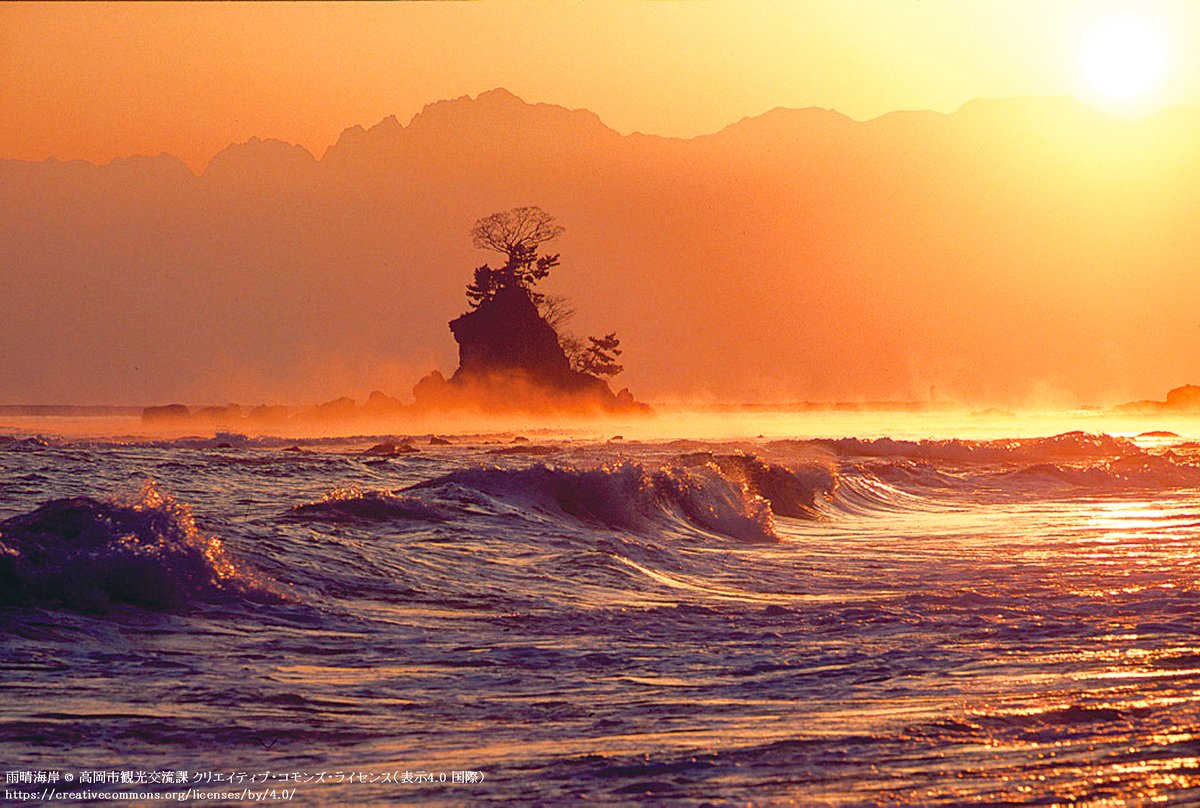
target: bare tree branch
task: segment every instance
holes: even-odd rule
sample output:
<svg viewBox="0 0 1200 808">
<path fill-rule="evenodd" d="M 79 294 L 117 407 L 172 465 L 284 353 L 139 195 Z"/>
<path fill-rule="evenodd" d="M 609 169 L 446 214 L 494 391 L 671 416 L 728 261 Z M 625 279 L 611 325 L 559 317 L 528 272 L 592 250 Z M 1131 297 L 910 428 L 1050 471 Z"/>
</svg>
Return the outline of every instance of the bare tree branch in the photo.
<svg viewBox="0 0 1200 808">
<path fill-rule="evenodd" d="M 535 206 L 527 206 L 492 214 L 477 221 L 470 231 L 473 245 L 478 248 L 492 250 L 506 255 L 511 260 L 515 260 L 542 244 L 553 240 L 564 232 L 564 228 L 556 224 L 553 216 Z"/>
<path fill-rule="evenodd" d="M 544 295 L 538 303 L 539 312 L 544 320 L 561 333 L 562 328 L 575 316 L 576 310 L 565 296 L 557 295 Z"/>
</svg>

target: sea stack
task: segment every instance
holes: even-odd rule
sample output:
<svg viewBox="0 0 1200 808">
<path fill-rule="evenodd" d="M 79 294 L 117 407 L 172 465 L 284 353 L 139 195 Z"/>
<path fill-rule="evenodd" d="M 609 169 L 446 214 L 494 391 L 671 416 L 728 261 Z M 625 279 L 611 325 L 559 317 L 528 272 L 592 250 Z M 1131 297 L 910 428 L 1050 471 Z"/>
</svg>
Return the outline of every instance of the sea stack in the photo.
<svg viewBox="0 0 1200 808">
<path fill-rule="evenodd" d="M 506 286 L 472 310 L 451 321 L 449 327 L 459 347 L 459 366 L 448 381 L 437 370 L 423 378 L 414 389 L 417 408 L 473 407 L 508 410 L 648 411 L 648 407 L 635 401 L 627 390 L 615 395 L 604 379 L 572 368 L 555 330 L 540 314 L 528 291 L 520 286 Z"/>
</svg>

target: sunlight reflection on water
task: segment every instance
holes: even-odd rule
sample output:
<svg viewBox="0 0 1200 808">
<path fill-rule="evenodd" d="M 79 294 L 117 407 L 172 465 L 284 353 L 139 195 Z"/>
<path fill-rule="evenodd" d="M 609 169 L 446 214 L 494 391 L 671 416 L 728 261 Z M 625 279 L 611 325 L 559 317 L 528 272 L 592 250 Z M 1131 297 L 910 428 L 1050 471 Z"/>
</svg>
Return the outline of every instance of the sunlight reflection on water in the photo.
<svg viewBox="0 0 1200 808">
<path fill-rule="evenodd" d="M 1195 727 L 1200 721 L 1200 563 L 1195 545 L 1200 495 L 1194 487 L 1160 484 L 1155 464 L 1137 455 L 1149 483 L 1109 473 L 1111 447 L 1066 441 L 1066 458 L 954 445 L 921 457 L 913 447 L 768 446 L 766 439 L 752 447 L 775 464 L 834 466 L 835 490 L 819 494 L 813 518 L 774 517 L 779 541 L 749 542 L 717 531 L 748 483 L 735 481 L 703 501 L 716 472 L 694 457 L 671 473 L 696 485 L 649 486 L 653 471 L 681 456 L 674 445 L 571 445 L 560 462 L 603 464 L 600 474 L 521 473 L 545 459 L 485 456 L 492 444 L 462 444 L 431 457 L 369 465 L 352 450 L 319 448 L 300 458 L 269 445 L 230 452 L 170 446 L 70 446 L 1 453 L 4 518 L 60 496 L 106 497 L 149 476 L 191 508 L 197 530 L 294 596 L 284 601 L 197 602 L 170 613 L 118 605 L 108 612 L 67 611 L 48 603 L 3 611 L 3 675 L 9 697 L 0 715 L 0 752 L 21 765 L 51 769 L 70 757 L 94 767 L 230 766 L 485 769 L 495 775 L 483 799 L 556 803 L 586 797 L 614 803 L 646 798 L 684 805 L 714 801 L 911 804 L 1185 801 L 1199 784 Z M 309 795 L 310 802 L 344 804 L 376 799 L 468 799 L 448 793 L 329 788 Z M 1190 466 L 1173 460 L 1165 480 L 1186 479 Z M 319 507 L 341 489 L 350 510 Z M 646 464 L 642 477 L 613 461 Z M 427 487 L 376 497 L 419 480 Z M 497 470 L 472 476 L 482 461 Z"/>
</svg>

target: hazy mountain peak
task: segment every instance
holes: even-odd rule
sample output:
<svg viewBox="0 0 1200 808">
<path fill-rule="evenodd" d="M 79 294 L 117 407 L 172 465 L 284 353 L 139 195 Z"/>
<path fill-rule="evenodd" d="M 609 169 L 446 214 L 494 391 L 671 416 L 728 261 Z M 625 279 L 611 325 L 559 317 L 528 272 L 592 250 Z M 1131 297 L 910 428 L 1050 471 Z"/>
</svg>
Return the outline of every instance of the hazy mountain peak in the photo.
<svg viewBox="0 0 1200 808">
<path fill-rule="evenodd" d="M 490 90 L 485 91 L 476 96 L 475 100 L 479 102 L 493 104 L 522 105 L 528 104 L 521 98 L 507 89 L 501 87 L 497 87 Z"/>
<path fill-rule="evenodd" d="M 1194 360 L 1195 278 L 1194 189 L 1200 184 L 1199 111 L 1171 111 L 1132 125 L 1067 99 L 981 100 L 950 114 L 908 112 L 860 123 L 826 109 L 775 109 L 698 141 L 618 135 L 589 112 L 526 102 L 505 90 L 431 104 L 406 126 L 390 116 L 369 127 L 350 127 L 320 165 L 303 148 L 276 140 L 251 139 L 220 152 L 198 182 L 171 157 L 138 158 L 106 166 L 0 161 L 0 242 L 18 292 L 0 296 L 5 384 L 15 398 L 168 394 L 196 381 L 195 392 L 234 391 L 217 356 L 237 357 L 245 380 L 280 370 L 278 388 L 310 378 L 325 385 L 324 354 L 379 366 L 447 351 L 446 329 L 476 256 L 465 231 L 474 218 L 518 204 L 544 204 L 569 225 L 560 289 L 603 317 L 592 329 L 619 330 L 630 346 L 630 383 L 654 394 L 747 389 L 765 377 L 779 381 L 748 392 L 818 398 L 911 396 L 933 385 L 986 397 L 1035 377 L 1084 398 L 1100 398 L 1108 369 L 1123 360 L 1128 387 L 1165 388 Z M 160 362 L 154 383 L 142 362 L 100 378 L 92 370 L 129 356 Z M 120 322 L 110 353 L 100 354 L 91 336 Z M 48 381 L 45 367 L 65 369 Z"/>
<path fill-rule="evenodd" d="M 618 134 L 604 123 L 594 112 L 584 109 L 569 109 L 559 105 L 544 103 L 529 103 L 506 89 L 496 88 L 473 97 L 465 96 L 436 102 L 428 105 L 411 120 L 408 129 L 421 131 L 429 127 L 450 126 L 467 126 L 480 128 L 508 130 L 515 126 L 527 126 L 541 129 L 568 130 L 578 129 L 580 133 L 596 134 L 600 132 Z"/>
<path fill-rule="evenodd" d="M 310 171 L 316 166 L 316 159 L 305 147 L 273 138 L 262 139 L 257 137 L 253 137 L 241 143 L 232 144 L 214 155 L 201 175 L 206 181 L 232 184 L 240 186 L 268 183 L 298 176 Z"/>
<path fill-rule="evenodd" d="M 855 124 L 854 120 L 836 110 L 820 107 L 792 108 L 779 106 L 755 116 L 747 116 L 708 137 L 745 134 L 749 135 L 758 134 L 769 129 L 804 130 L 823 129 L 833 127 L 839 128 L 849 124 Z"/>
<path fill-rule="evenodd" d="M 403 140 L 409 138 L 442 144 L 468 133 L 481 138 L 499 140 L 518 132 L 537 133 L 550 137 L 561 137 L 567 143 L 577 138 L 597 135 L 619 137 L 619 133 L 604 124 L 595 113 L 584 109 L 573 110 L 553 104 L 527 102 L 505 88 L 496 88 L 473 96 L 465 95 L 428 104 L 403 127 L 393 115 L 368 128 L 357 125 L 344 130 L 322 159 L 335 163 L 346 161 L 361 163 L 382 160 L 403 150 Z"/>
<path fill-rule="evenodd" d="M 105 167 L 118 172 L 151 175 L 158 175 L 170 177 L 174 179 L 194 178 L 195 176 L 183 161 L 176 156 L 164 152 L 157 155 L 137 155 L 114 158 Z"/>
</svg>

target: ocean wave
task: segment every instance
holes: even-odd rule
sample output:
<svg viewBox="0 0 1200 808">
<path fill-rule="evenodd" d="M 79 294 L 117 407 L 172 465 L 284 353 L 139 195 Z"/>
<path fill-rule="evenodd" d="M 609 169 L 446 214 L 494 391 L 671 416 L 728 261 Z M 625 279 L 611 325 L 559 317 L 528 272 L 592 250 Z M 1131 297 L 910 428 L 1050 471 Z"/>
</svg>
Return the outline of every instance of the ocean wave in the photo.
<svg viewBox="0 0 1200 808">
<path fill-rule="evenodd" d="M 1106 458 L 1145 454 L 1144 450 L 1130 439 L 1103 434 L 1095 434 L 1076 431 L 1048 437 L 979 441 L 958 439 L 913 441 L 889 438 L 865 439 L 856 438 L 824 439 L 802 442 L 808 446 L 824 448 L 841 457 L 873 457 L 965 463 L 1051 462 L 1066 459 Z M 777 441 L 770 445 L 777 448 L 795 445 L 796 441 Z"/>
<path fill-rule="evenodd" d="M 266 586 L 231 561 L 218 538 L 200 533 L 189 508 L 159 491 L 153 483 L 148 483 L 136 497 L 128 500 L 100 500 L 88 497 L 51 500 L 32 511 L 0 522 L 0 604 L 17 605 L 59 606 L 79 611 L 104 612 L 113 604 L 127 604 L 162 611 L 178 610 L 192 603 L 239 597 L 274 597 Z"/>
<path fill-rule="evenodd" d="M 962 477 L 946 469 L 940 468 L 933 461 L 900 459 L 872 466 L 872 473 L 886 483 L 904 488 L 944 490 L 952 490 L 973 484 L 970 480 Z"/>
<path fill-rule="evenodd" d="M 1200 467 L 1177 461 L 1170 457 L 1160 455 L 1136 454 L 1095 463 L 1074 464 L 1046 462 L 1033 464 L 1007 472 L 1004 476 L 1016 482 L 1066 486 L 1075 488 L 1114 489 L 1169 487 L 1173 488 L 1200 486 Z"/>
<path fill-rule="evenodd" d="M 932 501 L 904 490 L 882 479 L 871 471 L 861 468 L 855 468 L 841 475 L 837 496 L 830 500 L 825 513 L 866 515 L 889 512 L 923 510 L 930 508 Z"/>
<path fill-rule="evenodd" d="M 651 469 L 630 460 L 586 469 L 564 468 L 539 464 L 520 469 L 480 468 L 458 471 L 412 486 L 405 491 L 472 489 L 511 504 L 616 529 L 642 530 L 665 518 L 685 523 L 708 532 L 745 541 L 776 541 L 774 515 L 767 500 L 711 467 L 688 468 L 671 465 Z"/>
<path fill-rule="evenodd" d="M 50 448 L 52 444 L 49 439 L 39 435 L 24 438 L 20 438 L 9 436 L 0 437 L 0 450 L 18 452 L 27 451 L 36 451 L 41 449 Z"/>
<path fill-rule="evenodd" d="M 447 516 L 442 510 L 418 498 L 384 490 L 371 490 L 363 491 L 356 487 L 334 489 L 319 501 L 297 505 L 288 511 L 288 515 L 294 518 L 328 521 L 354 521 L 377 522 L 399 520 L 434 522 L 446 521 Z"/>
<path fill-rule="evenodd" d="M 774 515 L 795 518 L 814 518 L 818 516 L 818 501 L 831 499 L 838 486 L 838 477 L 834 470 L 826 465 L 809 464 L 796 467 L 790 467 L 768 462 L 753 454 L 716 454 L 709 451 L 681 455 L 680 462 L 687 466 L 709 465 L 727 478 L 742 485 L 750 492 L 768 501 Z"/>
<path fill-rule="evenodd" d="M 961 494 L 1024 495 L 1054 489 L 1125 490 L 1154 487 L 1186 488 L 1200 486 L 1200 454 L 1179 443 L 1166 449 L 1142 446 L 1130 439 L 1104 434 L 1073 432 L 1048 437 L 976 441 L 956 439 L 911 441 L 888 438 L 867 439 L 851 438 L 772 442 L 763 447 L 770 458 L 810 456 L 816 451 L 825 453 L 838 468 L 836 502 L 863 494 L 845 488 L 854 479 L 885 483 L 890 489 L 884 499 L 896 500 L 896 492 L 924 497 Z"/>
</svg>

